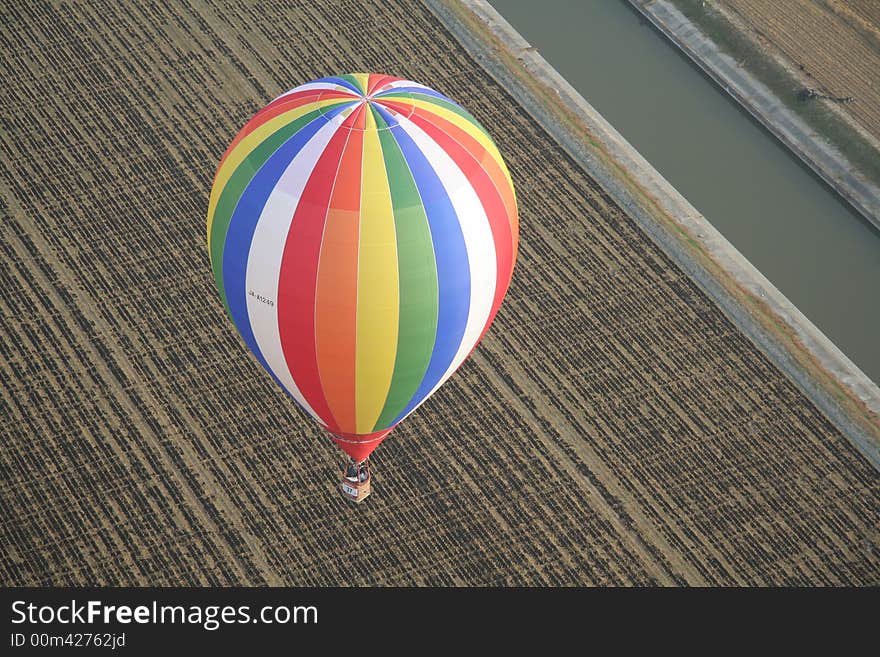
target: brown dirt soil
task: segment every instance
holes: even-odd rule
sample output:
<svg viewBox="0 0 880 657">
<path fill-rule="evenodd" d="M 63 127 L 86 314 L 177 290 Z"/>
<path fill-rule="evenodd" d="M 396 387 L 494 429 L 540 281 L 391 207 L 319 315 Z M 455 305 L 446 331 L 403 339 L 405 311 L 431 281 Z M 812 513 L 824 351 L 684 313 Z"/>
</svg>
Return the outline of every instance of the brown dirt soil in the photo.
<svg viewBox="0 0 880 657">
<path fill-rule="evenodd" d="M 880 139 L 880 4 L 873 0 L 789 0 L 783 3 L 764 0 L 715 0 L 718 4 L 729 10 L 758 36 L 760 42 L 789 61 L 819 89 L 832 96 L 855 98 L 855 102 L 838 106 L 839 110 L 850 117 L 876 139 Z"/>
<path fill-rule="evenodd" d="M 508 95 L 458 46 L 424 7 L 407 2 L 261 3 L 259 12 L 240 2 L 180 3 L 139 9 L 131 3 L 96 2 L 77 8 L 23 2 L 7 7 L 0 34 L 3 63 L 0 187 L 0 345 L 0 440 L 0 580 L 7 585 L 288 584 L 880 584 L 880 478 L 863 457 Z M 284 90 L 322 74 L 375 69 L 424 81 L 461 101 L 492 131 L 511 168 L 521 205 L 521 252 L 512 288 L 494 326 L 466 365 L 380 448 L 374 460 L 374 495 L 360 507 L 350 506 L 335 489 L 338 453 L 249 356 L 227 319 L 212 281 L 204 240 L 204 216 L 214 168 L 226 145 L 254 111 Z"/>
</svg>

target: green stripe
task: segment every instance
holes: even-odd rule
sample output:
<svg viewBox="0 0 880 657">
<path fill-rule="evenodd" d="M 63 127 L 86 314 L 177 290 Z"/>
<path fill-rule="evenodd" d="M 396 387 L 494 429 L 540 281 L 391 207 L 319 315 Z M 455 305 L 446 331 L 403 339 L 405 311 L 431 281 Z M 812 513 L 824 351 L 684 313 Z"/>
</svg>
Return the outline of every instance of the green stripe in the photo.
<svg viewBox="0 0 880 657">
<path fill-rule="evenodd" d="M 474 125 L 479 129 L 491 140 L 491 137 L 486 129 L 468 112 L 458 105 L 435 96 L 416 92 L 401 92 L 384 94 L 376 100 L 382 100 L 386 98 L 407 98 L 426 101 L 447 109 L 457 114 Z"/>
<path fill-rule="evenodd" d="M 212 266 L 216 285 L 228 314 L 229 310 L 223 280 L 223 255 L 227 230 L 235 209 L 247 186 L 260 169 L 278 148 L 306 125 L 320 116 L 329 106 L 309 113 L 280 128 L 269 136 L 251 151 L 239 165 L 226 183 L 216 205 L 211 230 L 210 246 Z M 351 102 L 345 100 L 339 102 Z"/>
<path fill-rule="evenodd" d="M 384 429 L 399 415 L 415 394 L 426 373 L 434 345 L 437 326 L 439 295 L 432 241 L 427 218 L 417 187 L 402 152 L 393 135 L 393 130 L 378 130 L 390 188 L 397 242 L 399 277 L 399 331 L 396 358 L 390 388 L 384 405 L 373 431 Z M 375 109 L 371 107 L 379 128 L 387 125 Z"/>
<path fill-rule="evenodd" d="M 355 76 L 351 74 L 345 74 L 337 76 L 351 83 L 355 88 L 360 90 L 361 94 L 366 94 L 366 90 L 362 88 L 361 84 L 360 84 Z"/>
</svg>

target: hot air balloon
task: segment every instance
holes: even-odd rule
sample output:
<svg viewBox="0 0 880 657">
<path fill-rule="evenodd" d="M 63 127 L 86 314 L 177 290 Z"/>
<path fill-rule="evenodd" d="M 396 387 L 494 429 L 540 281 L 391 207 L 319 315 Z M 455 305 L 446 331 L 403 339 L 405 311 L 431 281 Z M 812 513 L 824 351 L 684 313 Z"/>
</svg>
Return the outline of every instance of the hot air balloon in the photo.
<svg viewBox="0 0 880 657">
<path fill-rule="evenodd" d="M 214 179 L 207 216 L 207 240 L 215 282 L 227 312 L 247 347 L 273 378 L 326 431 L 351 460 L 343 472 L 341 488 L 349 498 L 360 502 L 370 493 L 369 455 L 398 423 L 414 411 L 453 374 L 479 342 L 493 320 L 509 286 L 517 252 L 518 224 L 514 186 L 500 153 L 485 128 L 457 103 L 423 84 L 386 75 L 359 73 L 318 79 L 284 93 L 254 115 L 234 139 L 221 160 Z"/>
</svg>

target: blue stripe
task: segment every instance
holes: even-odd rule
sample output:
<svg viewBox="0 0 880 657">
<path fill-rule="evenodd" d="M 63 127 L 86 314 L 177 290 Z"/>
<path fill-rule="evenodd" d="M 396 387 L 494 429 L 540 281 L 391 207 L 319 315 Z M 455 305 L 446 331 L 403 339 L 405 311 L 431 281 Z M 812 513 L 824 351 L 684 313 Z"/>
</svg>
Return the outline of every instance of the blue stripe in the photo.
<svg viewBox="0 0 880 657">
<path fill-rule="evenodd" d="M 456 212 L 437 174 L 425 156 L 392 115 L 378 105 L 373 105 L 389 126 L 407 162 L 420 195 L 427 217 L 432 239 L 436 263 L 439 300 L 437 328 L 434 347 L 424 379 L 410 401 L 389 426 L 396 424 L 428 395 L 449 367 L 461 343 L 470 310 L 470 271 L 465 242 Z"/>
<path fill-rule="evenodd" d="M 358 95 L 362 95 L 362 92 L 353 85 L 353 84 L 346 80 L 338 77 L 325 77 L 313 80 L 307 84 L 322 83 L 330 83 L 345 87 Z"/>
<path fill-rule="evenodd" d="M 397 87 L 388 90 L 373 94 L 373 97 L 378 99 L 385 95 L 405 93 L 419 94 L 439 98 L 460 107 L 462 106 L 444 95 L 432 89 L 428 89 L 419 87 Z"/>
<path fill-rule="evenodd" d="M 249 254 L 256 226 L 264 206 L 283 173 L 311 138 L 337 114 L 347 107 L 348 102 L 331 108 L 325 115 L 317 117 L 280 146 L 254 175 L 241 196 L 232 216 L 226 235 L 223 256 L 223 278 L 230 314 L 235 325 L 248 347 L 267 371 L 281 384 L 268 365 L 255 340 L 247 311 L 246 273 Z"/>
<path fill-rule="evenodd" d="M 418 96 L 435 97 L 451 104 L 460 109 L 467 119 L 473 123 L 491 138 L 488 132 L 483 125 L 479 123 L 473 115 L 456 102 L 444 95 L 432 89 L 425 89 L 414 87 L 402 87 L 382 92 L 373 96 L 379 98 L 382 96 L 390 96 L 389 101 L 397 99 L 392 94 L 399 92 L 409 92 L 411 100 L 419 100 Z M 401 96 L 400 101 L 405 102 L 407 97 Z"/>
</svg>

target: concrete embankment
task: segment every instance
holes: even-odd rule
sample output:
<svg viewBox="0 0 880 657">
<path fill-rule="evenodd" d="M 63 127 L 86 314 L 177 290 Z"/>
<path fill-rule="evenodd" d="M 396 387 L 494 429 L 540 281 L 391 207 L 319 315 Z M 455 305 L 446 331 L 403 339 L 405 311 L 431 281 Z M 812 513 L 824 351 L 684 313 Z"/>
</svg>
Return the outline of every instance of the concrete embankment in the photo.
<svg viewBox="0 0 880 657">
<path fill-rule="evenodd" d="M 688 274 L 693 277 L 746 334 L 780 367 L 880 471 L 880 390 L 680 194 L 641 155 L 484 0 L 466 0 L 460 3 L 426 0 L 430 8 L 462 44 L 607 191 Z M 868 208 L 880 207 L 867 188 L 862 195 Z M 829 152 L 828 159 L 843 166 L 835 154 Z M 776 102 L 771 117 L 784 111 Z"/>
<path fill-rule="evenodd" d="M 486 43 L 468 52 L 426 5 L 408 0 L 260 3 L 236 0 L 226 3 L 5 3 L 2 57 L 16 63 L 4 78 L 5 126 L 0 132 L 0 344 L 0 443 L 0 583 L 9 586 L 589 586 L 880 586 L 880 480 L 875 469 L 810 399 L 658 243 L 679 236 L 687 249 L 689 210 L 664 220 L 661 208 L 675 201 L 641 184 L 624 143 L 586 124 L 599 119 L 539 82 L 465 4 L 446 5 Z M 521 221 L 517 268 L 500 313 L 472 356 L 426 404 L 400 424 L 373 457 L 373 495 L 356 508 L 336 488 L 341 454 L 322 429 L 268 376 L 232 327 L 212 280 L 203 221 L 216 164 L 236 134 L 258 109 L 293 86 L 327 75 L 375 69 L 428 84 L 467 107 L 491 133 L 514 178 Z M 496 57 L 523 75 L 504 86 L 480 64 Z M 566 148 L 534 118 L 549 108 L 569 113 L 542 124 L 574 135 Z M 530 89 L 542 101 L 525 110 L 514 96 Z"/>
<path fill-rule="evenodd" d="M 728 55 L 723 52 L 668 0 L 645 2 L 641 0 L 628 0 L 631 6 L 681 50 L 690 60 L 719 85 L 761 124 L 784 144 L 816 174 L 880 231 L 880 189 L 858 173 L 847 159 L 781 101 L 775 94 Z"/>
</svg>

